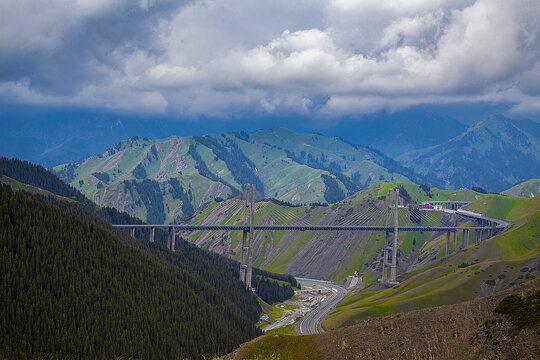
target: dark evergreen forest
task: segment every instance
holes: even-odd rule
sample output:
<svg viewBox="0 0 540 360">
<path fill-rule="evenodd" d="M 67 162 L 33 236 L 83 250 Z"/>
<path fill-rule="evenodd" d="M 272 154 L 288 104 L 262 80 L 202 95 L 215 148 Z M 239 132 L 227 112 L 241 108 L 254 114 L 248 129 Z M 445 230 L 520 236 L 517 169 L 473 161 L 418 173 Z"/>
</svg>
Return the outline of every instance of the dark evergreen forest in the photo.
<svg viewBox="0 0 540 360">
<path fill-rule="evenodd" d="M 148 244 L 149 230 L 137 230 L 137 240 L 109 224 L 142 224 L 140 220 L 111 208 L 98 207 L 73 188 L 42 167 L 21 160 L 0 158 L 0 173 L 77 201 L 70 202 L 55 196 L 46 197 L 22 192 L 13 193 L 9 187 L 0 184 L 0 237 L 2 249 L 1 273 L 5 275 L 0 284 L 2 297 L 0 337 L 0 358 L 32 358 L 41 356 L 57 358 L 108 358 L 116 356 L 140 358 L 200 358 L 228 352 L 243 342 L 261 333 L 253 326 L 262 310 L 256 299 L 237 279 L 239 266 L 237 262 L 203 250 L 179 239 L 174 253 L 165 248 L 166 235 L 164 231 L 156 231 L 156 243 Z M 256 293 L 267 302 L 281 301 L 292 296 L 292 286 L 299 287 L 293 276 L 270 273 L 254 268 Z M 268 277 L 290 283 L 281 286 Z"/>
<path fill-rule="evenodd" d="M 23 192 L 12 192 L 9 186 L 0 185 L 0 236 L 2 249 L 0 262 L 2 305 L 0 309 L 0 358 L 108 358 L 117 357 L 169 359 L 209 357 L 231 351 L 241 343 L 259 335 L 260 331 L 253 326 L 260 311 L 256 299 L 218 263 L 206 267 L 206 276 L 213 277 L 215 283 L 222 281 L 228 289 L 216 289 L 200 275 L 184 269 L 205 261 L 202 250 L 196 257 L 192 254 L 165 252 L 157 245 L 148 245 L 149 251 L 144 251 L 132 245 L 133 240 L 126 235 L 113 232 L 95 221 L 87 220 L 93 216 L 81 209 L 79 213 L 71 213 L 48 202 L 38 200 L 39 196 L 29 197 Z M 192 247 L 187 253 L 198 253 Z M 51 201 L 66 202 L 49 197 Z"/>
</svg>

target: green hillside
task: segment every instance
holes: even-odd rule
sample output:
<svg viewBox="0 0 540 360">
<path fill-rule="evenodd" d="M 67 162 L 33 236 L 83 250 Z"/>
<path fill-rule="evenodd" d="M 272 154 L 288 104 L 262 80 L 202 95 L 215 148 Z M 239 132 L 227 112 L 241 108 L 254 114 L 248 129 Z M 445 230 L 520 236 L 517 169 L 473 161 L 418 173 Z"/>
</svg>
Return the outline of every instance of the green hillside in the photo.
<svg viewBox="0 0 540 360">
<path fill-rule="evenodd" d="M 530 179 L 513 187 L 505 191 L 501 194 L 512 197 L 522 197 L 526 198 L 540 195 L 540 179 Z"/>
<path fill-rule="evenodd" d="M 381 181 L 406 181 L 415 175 L 376 151 L 349 144 L 339 139 L 315 134 L 302 134 L 283 128 L 270 130 L 260 130 L 253 133 L 236 132 L 224 134 L 187 137 L 173 137 L 155 140 L 134 137 L 114 145 L 104 153 L 76 163 L 61 165 L 53 168 L 61 178 L 101 206 L 112 206 L 148 222 L 165 223 L 176 221 L 208 201 L 218 198 L 227 198 L 242 191 L 246 184 L 252 183 L 256 185 L 258 197 L 270 197 L 295 204 L 314 203 L 335 203 L 358 191 L 362 187 Z"/>
<path fill-rule="evenodd" d="M 540 209 L 540 197 L 536 197 L 525 200 L 521 198 L 511 198 L 499 195 L 489 195 L 489 196 L 468 205 L 467 208 L 487 215 L 509 221 L 516 222 Z"/>
<path fill-rule="evenodd" d="M 426 201 L 450 201 L 454 200 L 467 201 L 474 201 L 487 195 L 468 189 L 450 190 L 444 189 L 440 189 L 426 185 L 422 185 L 406 182 L 388 182 L 386 183 L 379 183 L 358 193 L 351 197 L 353 199 L 358 199 L 365 198 L 369 196 L 375 197 L 386 196 L 390 188 L 400 187 L 401 189 L 405 189 L 408 197 L 412 202 L 420 203 Z"/>
<path fill-rule="evenodd" d="M 503 214 L 502 218 L 516 222 L 508 230 L 478 244 L 473 244 L 447 257 L 418 267 L 407 272 L 400 277 L 401 283 L 391 288 L 367 290 L 349 295 L 324 322 L 325 327 L 330 328 L 353 324 L 371 316 L 383 316 L 391 313 L 457 303 L 493 293 L 537 276 L 540 263 L 540 198 L 518 200 L 492 195 L 472 203 L 469 207 L 492 216 Z"/>
</svg>

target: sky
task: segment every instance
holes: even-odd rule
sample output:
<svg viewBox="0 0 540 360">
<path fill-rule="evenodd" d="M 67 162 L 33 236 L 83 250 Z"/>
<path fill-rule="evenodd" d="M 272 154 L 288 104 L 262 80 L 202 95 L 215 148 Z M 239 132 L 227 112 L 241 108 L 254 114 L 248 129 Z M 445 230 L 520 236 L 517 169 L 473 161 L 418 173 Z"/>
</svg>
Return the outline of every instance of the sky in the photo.
<svg viewBox="0 0 540 360">
<path fill-rule="evenodd" d="M 287 0 L 217 0 L 213 1 L 141 0 L 4 0 L 0 2 L 0 106 L 34 106 L 55 109 L 86 109 L 170 118 L 210 118 L 291 117 L 332 119 L 371 113 L 382 110 L 397 111 L 420 105 L 483 104 L 508 104 L 505 111 L 511 116 L 539 118 L 540 112 L 540 0 Z"/>
</svg>

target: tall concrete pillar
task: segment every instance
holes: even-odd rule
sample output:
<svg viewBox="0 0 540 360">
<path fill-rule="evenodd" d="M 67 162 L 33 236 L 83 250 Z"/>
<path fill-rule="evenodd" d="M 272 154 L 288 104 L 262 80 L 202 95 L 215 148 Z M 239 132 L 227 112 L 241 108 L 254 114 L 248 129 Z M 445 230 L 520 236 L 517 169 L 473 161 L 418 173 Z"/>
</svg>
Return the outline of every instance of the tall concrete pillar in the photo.
<svg viewBox="0 0 540 360">
<path fill-rule="evenodd" d="M 135 227 L 131 227 L 130 230 L 130 234 L 132 238 L 135 238 Z"/>
<path fill-rule="evenodd" d="M 382 271 L 381 282 L 387 283 L 389 279 L 388 274 L 388 270 L 389 262 L 388 264 L 389 252 L 389 236 L 390 232 L 386 231 L 385 234 L 385 241 L 383 249 L 383 266 Z M 389 227 L 392 211 L 392 204 L 393 190 L 391 187 L 388 191 L 388 195 L 386 200 L 387 214 L 385 225 Z"/>
<path fill-rule="evenodd" d="M 174 227 L 169 227 L 168 233 L 167 246 L 168 249 L 173 249 L 174 244 L 175 240 L 175 231 Z"/>
<path fill-rule="evenodd" d="M 251 193 L 250 216 L 250 223 L 249 242 L 247 258 L 247 263 L 246 284 L 246 288 L 251 289 L 252 287 L 252 260 L 253 248 L 255 239 L 254 228 L 254 211 L 255 197 L 256 189 L 255 184 L 252 184 L 251 189 Z"/>
<path fill-rule="evenodd" d="M 457 252 L 458 248 L 457 239 L 458 241 L 457 236 L 457 230 L 456 230 L 454 231 L 453 232 L 453 236 L 454 248 L 454 252 Z"/>
<path fill-rule="evenodd" d="M 464 229 L 462 233 L 463 234 L 462 247 L 463 248 L 464 248 L 468 247 L 469 243 L 469 229 Z"/>
<path fill-rule="evenodd" d="M 445 255 L 448 256 L 450 252 L 450 231 L 447 231 L 446 234 L 446 248 Z"/>
<path fill-rule="evenodd" d="M 172 233 L 171 249 L 169 250 L 175 251 L 175 246 L 176 232 L 175 228 L 173 228 Z"/>
<path fill-rule="evenodd" d="M 151 227 L 150 230 L 150 239 L 149 239 L 151 243 L 154 243 L 155 241 L 155 227 Z"/>
<path fill-rule="evenodd" d="M 398 214 L 399 192 L 399 188 L 395 188 L 394 205 L 394 237 L 392 251 L 392 261 L 390 278 L 390 282 L 396 282 L 397 259 L 397 253 L 398 231 Z"/>
<path fill-rule="evenodd" d="M 385 242 L 383 250 L 383 260 L 382 275 L 381 282 L 385 283 L 388 282 L 387 265 L 388 267 L 388 258 L 389 250 L 388 252 L 389 244 L 389 232 L 385 230 Z"/>
<path fill-rule="evenodd" d="M 242 236 L 241 261 L 240 262 L 240 280 L 244 283 L 246 283 L 247 265 L 247 256 L 248 252 L 247 241 L 248 231 L 244 230 L 243 229 Z M 248 225 L 249 214 L 250 194 L 250 184 L 247 184 L 246 189 L 245 207 L 244 212 L 244 225 Z"/>
</svg>

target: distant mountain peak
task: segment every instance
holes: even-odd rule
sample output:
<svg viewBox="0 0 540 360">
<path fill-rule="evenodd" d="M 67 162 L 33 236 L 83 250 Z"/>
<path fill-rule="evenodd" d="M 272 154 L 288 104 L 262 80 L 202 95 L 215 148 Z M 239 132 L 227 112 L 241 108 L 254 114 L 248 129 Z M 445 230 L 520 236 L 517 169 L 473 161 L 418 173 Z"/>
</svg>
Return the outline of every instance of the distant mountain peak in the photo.
<svg viewBox="0 0 540 360">
<path fill-rule="evenodd" d="M 520 182 L 536 176 L 540 173 L 540 138 L 536 135 L 528 133 L 518 127 L 515 122 L 501 115 L 492 115 L 475 123 L 459 135 L 445 142 L 433 147 L 407 153 L 399 157 L 402 163 L 415 169 L 415 171 L 430 178 L 436 178 L 450 187 L 462 187 L 469 188 L 474 185 L 483 187 L 492 191 L 501 191 Z"/>
</svg>

